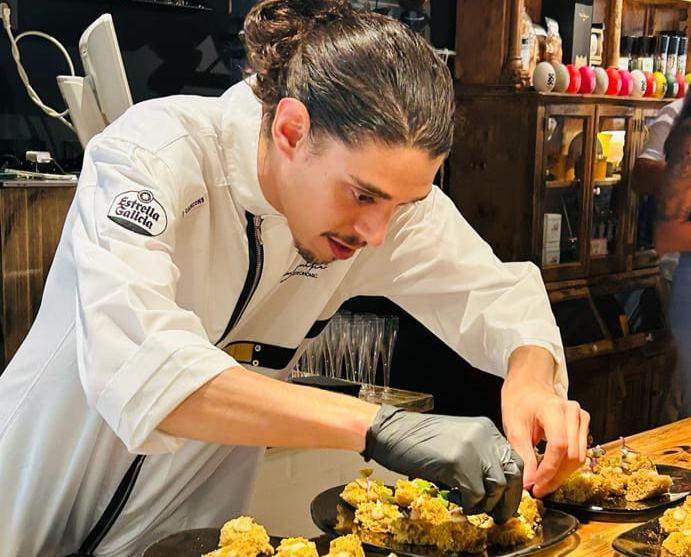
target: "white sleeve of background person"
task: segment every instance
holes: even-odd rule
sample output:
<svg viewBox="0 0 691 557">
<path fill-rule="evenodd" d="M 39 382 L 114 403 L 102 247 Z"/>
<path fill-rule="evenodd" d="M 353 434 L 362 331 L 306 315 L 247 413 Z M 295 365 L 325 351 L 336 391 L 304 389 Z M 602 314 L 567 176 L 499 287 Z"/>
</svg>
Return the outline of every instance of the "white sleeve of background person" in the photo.
<svg viewBox="0 0 691 557">
<path fill-rule="evenodd" d="M 566 397 L 568 381 L 563 347 L 539 268 L 528 262 L 503 263 L 496 257 L 487 243 L 474 231 L 447 196 L 435 186 L 426 200 L 401 210 L 392 220 L 384 245 L 364 252 L 356 263 L 350 287 L 353 293 L 385 296 L 403 308 L 475 367 L 501 377 L 506 375 L 510 355 L 517 348 L 528 345 L 539 346 L 550 352 L 557 364 L 554 381 L 556 392 Z"/>
<path fill-rule="evenodd" d="M 185 398 L 226 368 L 238 365 L 235 360 L 211 344 L 197 315 L 176 305 L 176 286 L 180 273 L 173 260 L 176 221 L 181 212 L 180 189 L 168 167 L 155 155 L 128 142 L 101 136 L 91 143 L 86 155 L 77 195 L 78 217 L 72 232 L 78 281 L 77 341 L 79 373 L 87 398 L 132 453 L 157 453 L 175 451 L 185 441 L 159 432 L 156 427 Z M 153 199 L 158 216 L 149 235 L 130 230 L 117 222 L 116 206 L 122 198 L 136 199 L 138 192 L 147 192 L 144 199 Z"/>
<path fill-rule="evenodd" d="M 637 158 L 641 158 L 660 161 L 665 160 L 664 145 L 672 127 L 682 108 L 684 99 L 679 99 L 664 107 L 660 112 L 657 118 L 648 129 L 648 136 L 643 149 Z"/>
</svg>

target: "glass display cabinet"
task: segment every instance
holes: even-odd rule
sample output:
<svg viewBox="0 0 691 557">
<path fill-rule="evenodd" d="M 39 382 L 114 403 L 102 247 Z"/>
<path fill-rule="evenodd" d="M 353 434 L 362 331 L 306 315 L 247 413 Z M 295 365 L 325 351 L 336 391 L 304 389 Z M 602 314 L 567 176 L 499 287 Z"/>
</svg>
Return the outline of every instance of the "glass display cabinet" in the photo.
<svg viewBox="0 0 691 557">
<path fill-rule="evenodd" d="M 632 208 L 631 212 L 635 219 L 635 223 L 632 229 L 632 241 L 634 248 L 632 266 L 636 269 L 649 267 L 658 264 L 659 258 L 654 248 L 654 240 L 653 235 L 656 212 L 656 199 L 650 195 L 639 195 L 632 192 L 631 199 Z M 648 130 L 657 117 L 658 110 L 649 108 L 641 108 L 639 122 L 641 130 L 637 152 L 642 151 L 648 136 Z"/>
<path fill-rule="evenodd" d="M 593 416 L 593 431 L 599 435 L 631 433 L 636 428 L 656 425 L 664 385 L 668 385 L 673 367 L 665 364 L 665 354 L 671 353 L 669 335 L 664 319 L 663 304 L 665 285 L 659 274 L 658 259 L 652 245 L 653 201 L 635 194 L 630 187 L 631 171 L 646 139 L 646 129 L 667 101 L 659 100 L 499 90 L 483 90 L 466 87 L 458 89 L 456 143 L 450 158 L 449 194 L 465 217 L 504 261 L 530 260 L 540 267 L 564 344 L 574 392 Z M 607 408 L 601 408 L 596 393 L 608 393 Z M 634 419 L 639 409 L 646 414 L 641 425 Z M 600 383 L 596 391 L 591 391 L 593 383 Z"/>
</svg>

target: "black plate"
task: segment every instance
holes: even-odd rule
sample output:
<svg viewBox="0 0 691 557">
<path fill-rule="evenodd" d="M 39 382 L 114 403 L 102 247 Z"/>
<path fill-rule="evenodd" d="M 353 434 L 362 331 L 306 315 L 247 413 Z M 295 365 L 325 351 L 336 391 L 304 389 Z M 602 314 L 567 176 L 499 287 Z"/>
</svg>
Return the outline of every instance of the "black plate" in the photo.
<svg viewBox="0 0 691 557">
<path fill-rule="evenodd" d="M 184 531 L 170 535 L 156 542 L 148 547 L 141 557 L 201 557 L 202 554 L 210 552 L 218 548 L 218 544 L 220 533 L 220 529 L 216 528 L 203 528 Z M 282 538 L 271 536 L 270 543 L 275 547 L 277 547 Z"/>
<path fill-rule="evenodd" d="M 542 499 L 546 506 L 574 514 L 580 517 L 590 518 L 601 521 L 609 521 L 622 522 L 631 521 L 638 522 L 659 515 L 667 507 L 685 498 L 691 491 L 691 470 L 675 466 L 661 464 L 656 466 L 659 473 L 671 476 L 673 481 L 672 485 L 668 494 L 638 502 L 629 502 L 622 499 L 611 501 L 601 505 L 560 501 L 555 501 L 549 496 Z"/>
<path fill-rule="evenodd" d="M 516 557 L 530 554 L 546 547 L 554 545 L 567 537 L 575 531 L 578 525 L 577 519 L 566 513 L 552 509 L 545 509 L 542 522 L 543 530 L 542 536 L 531 545 L 513 548 L 509 550 L 491 550 L 486 554 L 490 557 Z M 340 532 L 335 529 L 337 521 L 337 510 L 339 506 L 346 512 L 353 513 L 353 509 L 340 499 L 340 494 L 345 486 L 342 485 L 325 490 L 316 496 L 313 500 L 310 508 L 313 521 L 317 527 L 330 536 L 339 536 L 349 532 Z M 454 555 L 469 555 L 461 554 L 444 553 L 435 547 L 393 543 L 386 546 L 363 541 L 364 549 L 388 553 L 392 551 L 402 557 L 442 557 Z"/>
<path fill-rule="evenodd" d="M 656 518 L 645 523 L 623 533 L 613 540 L 612 547 L 617 551 L 624 555 L 632 557 L 659 557 L 661 544 L 665 537 Z"/>
</svg>

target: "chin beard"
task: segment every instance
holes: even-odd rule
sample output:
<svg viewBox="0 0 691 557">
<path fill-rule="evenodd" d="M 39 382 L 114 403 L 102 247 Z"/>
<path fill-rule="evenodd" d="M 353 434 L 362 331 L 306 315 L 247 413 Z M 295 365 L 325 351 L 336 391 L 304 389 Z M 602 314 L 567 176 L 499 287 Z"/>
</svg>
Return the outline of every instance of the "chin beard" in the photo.
<svg viewBox="0 0 691 557">
<path fill-rule="evenodd" d="M 304 260 L 307 264 L 316 265 L 326 265 L 334 261 L 334 257 L 327 260 L 321 259 L 312 251 L 301 245 L 295 240 L 295 246 L 299 254 Z"/>
</svg>

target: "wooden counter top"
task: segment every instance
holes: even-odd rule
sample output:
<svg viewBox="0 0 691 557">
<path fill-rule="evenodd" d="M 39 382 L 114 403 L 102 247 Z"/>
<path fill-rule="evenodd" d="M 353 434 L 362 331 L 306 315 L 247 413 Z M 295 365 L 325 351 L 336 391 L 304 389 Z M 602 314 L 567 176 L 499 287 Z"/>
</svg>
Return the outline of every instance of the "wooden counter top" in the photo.
<svg viewBox="0 0 691 557">
<path fill-rule="evenodd" d="M 648 453 L 655 463 L 674 465 L 691 469 L 691 417 L 683 420 L 626 438 L 627 445 L 639 451 Z M 611 543 L 620 534 L 640 524 L 633 522 L 622 523 L 590 521 L 580 525 L 576 533 L 557 545 L 534 554 L 540 557 L 552 556 L 587 557 L 612 557 L 622 555 L 612 549 Z M 619 441 L 614 441 L 603 446 L 607 449 L 619 446 Z"/>
</svg>

